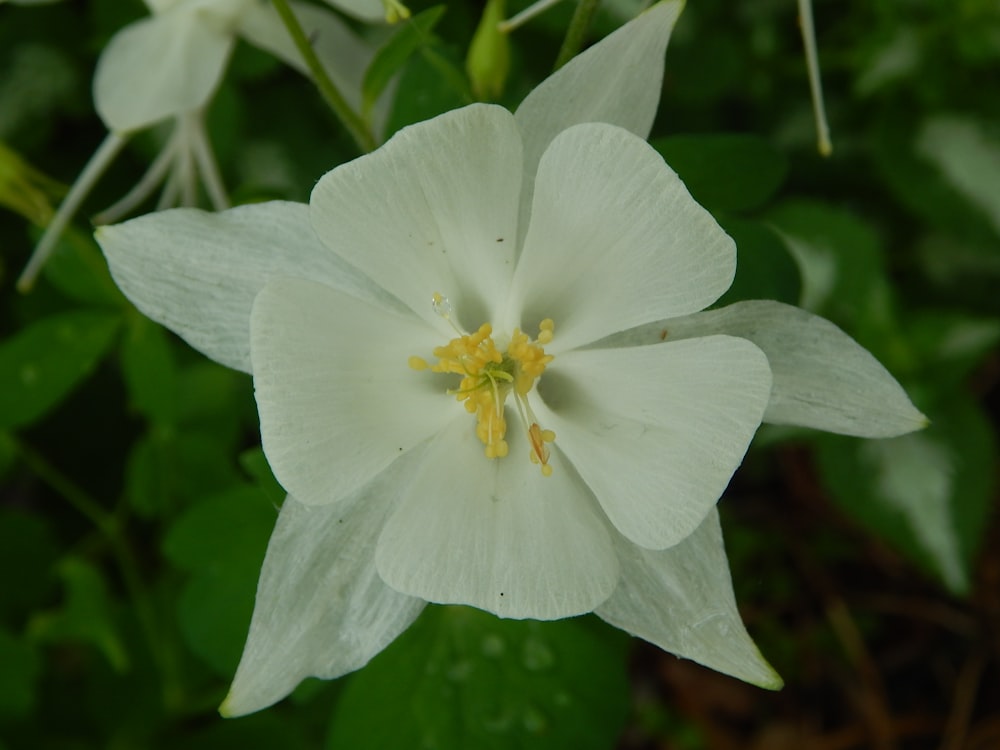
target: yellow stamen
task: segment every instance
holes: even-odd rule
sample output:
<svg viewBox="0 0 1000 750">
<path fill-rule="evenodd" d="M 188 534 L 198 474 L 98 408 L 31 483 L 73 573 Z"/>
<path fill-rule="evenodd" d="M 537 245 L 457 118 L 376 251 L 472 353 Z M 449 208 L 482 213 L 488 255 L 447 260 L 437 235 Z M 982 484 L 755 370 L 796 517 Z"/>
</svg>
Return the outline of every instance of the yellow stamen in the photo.
<svg viewBox="0 0 1000 750">
<path fill-rule="evenodd" d="M 554 442 L 555 438 L 555 433 L 551 430 L 541 430 L 538 424 L 533 422 L 529 428 L 528 433 L 532 447 L 532 451 L 529 456 L 532 463 L 540 464 L 543 476 L 550 476 L 552 472 L 552 468 L 548 463 L 549 455 L 549 451 L 544 444 Z"/>
<path fill-rule="evenodd" d="M 519 413 L 526 427 L 531 448 L 530 459 L 541 466 L 542 475 L 548 476 L 552 473 L 547 445 L 555 440 L 554 432 L 540 428 L 527 402 L 527 396 L 554 356 L 545 353 L 542 347 L 553 340 L 554 324 L 550 318 L 541 322 L 537 339 L 533 341 L 519 329 L 515 329 L 505 352 L 499 351 L 494 340 L 492 326 L 486 322 L 473 333 L 465 333 L 451 320 L 452 308 L 446 297 L 436 292 L 431 299 L 434 310 L 454 327 L 460 335 L 432 351 L 438 362 L 432 365 L 419 356 L 411 356 L 407 362 L 412 369 L 459 375 L 461 379 L 457 388 L 449 390 L 470 414 L 475 414 L 477 419 L 476 434 L 483 443 L 485 456 L 492 459 L 508 456 L 509 446 L 505 438 L 507 426 L 504 414 L 506 397 L 513 391 Z"/>
</svg>

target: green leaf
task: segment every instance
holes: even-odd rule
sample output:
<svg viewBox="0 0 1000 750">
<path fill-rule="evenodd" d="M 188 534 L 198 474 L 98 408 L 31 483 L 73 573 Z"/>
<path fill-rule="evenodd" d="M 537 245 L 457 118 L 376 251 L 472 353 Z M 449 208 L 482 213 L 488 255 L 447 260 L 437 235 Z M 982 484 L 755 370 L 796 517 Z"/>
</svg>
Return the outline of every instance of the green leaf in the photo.
<svg viewBox="0 0 1000 750">
<path fill-rule="evenodd" d="M 889 112 L 874 129 L 873 151 L 878 169 L 885 181 L 900 201 L 921 224 L 930 224 L 944 231 L 976 242 L 995 246 L 997 235 L 989 216 L 977 205 L 969 200 L 932 161 L 920 154 L 921 130 L 927 123 L 916 120 L 909 108 Z"/>
<path fill-rule="evenodd" d="M 172 504 L 172 499 L 176 493 L 175 462 L 173 454 L 173 438 L 154 431 L 140 437 L 134 442 L 128 456 L 125 473 L 125 496 L 127 501 L 140 517 L 148 518 L 166 515 Z"/>
<path fill-rule="evenodd" d="M 0 430 L 0 480 L 3 480 L 14 466 L 16 459 L 17 446 L 11 434 L 8 432 Z"/>
<path fill-rule="evenodd" d="M 237 665 L 249 626 L 257 580 L 269 537 L 278 514 L 257 488 L 244 486 L 206 500 L 183 514 L 170 529 L 164 542 L 163 550 L 168 559 L 178 567 L 193 574 L 181 593 L 178 615 L 182 633 L 188 646 L 221 676 L 231 677 Z"/>
<path fill-rule="evenodd" d="M 77 311 L 50 316 L 29 326 L 0 343 L 0 428 L 18 427 L 33 422 L 50 410 L 91 372 L 111 344 L 119 322 L 118 316 L 87 311 Z"/>
<path fill-rule="evenodd" d="M 736 275 L 732 285 L 715 305 L 722 306 L 741 300 L 758 299 L 771 299 L 796 304 L 800 295 L 800 275 L 794 260 L 777 234 L 765 224 L 755 221 L 731 218 L 722 220 L 721 225 L 737 244 L 737 264 Z"/>
<path fill-rule="evenodd" d="M 128 302 L 111 278 L 106 261 L 90 235 L 72 226 L 65 230 L 43 271 L 45 279 L 69 298 L 81 303 L 116 308 L 127 308 Z"/>
<path fill-rule="evenodd" d="M 798 264 L 801 272 L 803 288 L 801 302 L 803 307 L 841 323 L 851 322 L 869 308 L 878 288 L 885 285 L 884 262 L 880 242 L 874 230 L 854 213 L 816 201 L 795 200 L 783 203 L 767 213 L 766 220 L 775 229 Z"/>
<path fill-rule="evenodd" d="M 262 490 L 269 501 L 277 507 L 283 502 L 287 493 L 274 477 L 262 449 L 258 447 L 243 452 L 239 458 L 240 465 L 254 481 L 257 486 Z"/>
<path fill-rule="evenodd" d="M 651 144 L 679 175 L 695 199 L 709 210 L 727 212 L 744 212 L 759 208 L 771 198 L 784 181 L 787 171 L 787 160 L 784 154 L 760 137 L 742 134 L 717 134 L 708 135 L 671 136 L 652 140 Z"/>
<path fill-rule="evenodd" d="M 989 423 L 977 405 L 959 392 L 940 399 L 945 408 L 928 410 L 933 422 L 928 429 L 893 439 L 862 441 L 824 435 L 819 441 L 819 464 L 825 484 L 843 509 L 872 532 L 939 579 L 954 593 L 968 593 L 973 562 L 985 534 L 994 484 L 994 459 L 997 443 Z"/>
<path fill-rule="evenodd" d="M 424 47 L 419 55 L 415 56 L 403 71 L 386 128 L 385 138 L 405 126 L 432 118 L 440 114 L 469 104 L 473 101 L 460 65 L 447 50 L 441 47 Z"/>
<path fill-rule="evenodd" d="M 36 701 L 37 685 L 40 675 L 40 658 L 31 643 L 14 637 L 4 629 L 0 627 L 0 664 L 4 665 L 0 671 L 0 718 L 25 715 L 32 709 Z"/>
<path fill-rule="evenodd" d="M 472 608 L 430 606 L 412 627 L 348 682 L 337 704 L 326 747 L 359 750 L 394 748 L 473 748 L 477 750 L 540 749 L 604 750 L 613 746 L 628 711 L 628 687 L 624 668 L 626 637 L 593 619 L 579 618 L 549 622 L 505 620 Z"/>
<path fill-rule="evenodd" d="M 183 738 L 183 750 L 276 750 L 304 750 L 314 746 L 305 740 L 302 723 L 294 718 L 274 712 L 261 712 L 253 715 L 224 721 L 216 721 Z"/>
<path fill-rule="evenodd" d="M 20 621 L 32 610 L 43 604 L 50 593 L 52 582 L 52 568 L 57 556 L 57 547 L 49 526 L 43 516 L 30 514 L 12 509 L 0 509 L 0 622 L 12 624 Z"/>
<path fill-rule="evenodd" d="M 365 74 L 362 86 L 362 116 L 367 119 L 378 99 L 389 83 L 415 51 L 432 41 L 431 32 L 443 15 L 446 8 L 443 4 L 425 10 L 401 25 L 400 29 L 379 49 Z"/>
<path fill-rule="evenodd" d="M 186 426 L 204 427 L 221 436 L 231 434 L 237 437 L 243 428 L 239 419 L 242 407 L 256 423 L 251 380 L 248 376 L 215 363 L 203 360 L 182 369 L 178 375 L 178 422 Z"/>
<path fill-rule="evenodd" d="M 125 672 L 129 666 L 129 659 L 111 612 L 110 600 L 104 582 L 98 570 L 87 561 L 71 557 L 63 560 L 58 566 L 57 570 L 65 588 L 66 596 L 62 608 L 34 616 L 29 625 L 29 635 L 34 641 L 59 643 L 70 642 L 88 643 L 99 649 L 117 672 Z"/>
<path fill-rule="evenodd" d="M 920 367 L 919 374 L 924 381 L 934 383 L 936 389 L 960 388 L 970 374 L 994 349 L 1000 341 L 1000 319 L 979 318 L 948 310 L 924 310 L 913 315 L 906 330 L 907 339 L 913 349 L 913 357 Z"/>
<path fill-rule="evenodd" d="M 987 219 L 996 233 L 1000 236 L 1000 142 L 992 135 L 993 123 L 986 123 L 977 119 L 951 114 L 935 114 L 923 122 L 914 144 L 919 157 L 934 166 L 944 181 Z"/>
<path fill-rule="evenodd" d="M 232 460 L 234 447 L 226 437 L 221 437 L 207 430 L 179 430 L 154 428 L 134 442 L 126 466 L 125 493 L 129 504 L 142 518 L 165 517 L 174 509 L 186 506 L 208 494 L 225 491 L 241 485 L 243 480 Z"/>
<path fill-rule="evenodd" d="M 152 421 L 164 424 L 171 424 L 176 420 L 177 404 L 177 370 L 167 336 L 162 328 L 143 316 L 134 313 L 127 318 L 127 326 L 121 349 L 122 368 L 132 407 Z"/>
</svg>

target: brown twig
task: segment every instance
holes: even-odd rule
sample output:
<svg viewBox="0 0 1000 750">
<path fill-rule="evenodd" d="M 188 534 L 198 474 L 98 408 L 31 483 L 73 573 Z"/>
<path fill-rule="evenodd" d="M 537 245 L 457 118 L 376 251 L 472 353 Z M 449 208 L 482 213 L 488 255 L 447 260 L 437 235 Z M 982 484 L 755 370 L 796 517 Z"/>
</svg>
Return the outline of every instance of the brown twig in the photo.
<svg viewBox="0 0 1000 750">
<path fill-rule="evenodd" d="M 965 662 L 954 685 L 954 693 L 950 711 L 943 735 L 940 750 L 962 750 L 965 746 L 965 741 L 969 733 L 969 728 L 981 680 L 987 661 L 986 656 L 976 648 Z"/>
</svg>

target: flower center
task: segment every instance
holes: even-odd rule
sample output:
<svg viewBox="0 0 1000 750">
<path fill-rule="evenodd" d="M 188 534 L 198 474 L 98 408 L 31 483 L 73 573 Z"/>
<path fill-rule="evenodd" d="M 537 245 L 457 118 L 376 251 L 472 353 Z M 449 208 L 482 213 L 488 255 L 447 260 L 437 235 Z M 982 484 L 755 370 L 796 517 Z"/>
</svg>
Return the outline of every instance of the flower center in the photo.
<svg viewBox="0 0 1000 750">
<path fill-rule="evenodd" d="M 554 442 L 555 434 L 552 430 L 542 430 L 527 400 L 528 395 L 537 380 L 554 357 L 545 353 L 543 346 L 553 340 L 554 322 L 549 318 L 540 323 L 538 337 L 534 341 L 515 327 L 505 351 L 500 352 L 495 341 L 491 324 L 483 323 L 475 333 L 465 333 L 452 321 L 450 304 L 442 295 L 435 293 L 432 299 L 436 311 L 454 327 L 460 335 L 432 351 L 438 362 L 432 365 L 418 355 L 410 357 L 408 363 L 412 369 L 459 375 L 461 380 L 457 388 L 448 391 L 477 419 L 476 433 L 483 443 L 485 456 L 492 459 L 507 456 L 509 448 L 505 438 L 507 427 L 504 411 L 506 397 L 513 393 L 518 412 L 525 426 L 531 447 L 530 460 L 540 465 L 543 476 L 552 475 L 547 444 Z"/>
</svg>

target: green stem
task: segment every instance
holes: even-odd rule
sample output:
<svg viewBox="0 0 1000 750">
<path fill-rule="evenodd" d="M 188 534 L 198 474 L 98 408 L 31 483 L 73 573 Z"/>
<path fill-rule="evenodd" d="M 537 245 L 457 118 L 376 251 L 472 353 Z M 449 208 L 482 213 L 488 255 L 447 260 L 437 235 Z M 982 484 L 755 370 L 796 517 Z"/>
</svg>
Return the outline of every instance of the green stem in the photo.
<svg viewBox="0 0 1000 750">
<path fill-rule="evenodd" d="M 374 136 L 361 118 L 349 105 L 325 71 L 302 27 L 286 0 L 272 0 L 273 5 L 287 28 L 295 44 L 307 66 L 320 92 L 324 99 L 364 153 L 372 152 L 376 147 Z"/>
<path fill-rule="evenodd" d="M 586 36 L 587 30 L 599 4 L 599 0 L 579 0 L 558 55 L 554 70 L 558 70 L 570 60 L 581 50 Z"/>
<path fill-rule="evenodd" d="M 159 636 L 156 614 L 138 572 L 138 563 L 122 531 L 118 518 L 107 511 L 85 491 L 51 464 L 40 454 L 20 441 L 14 441 L 15 448 L 21 460 L 33 473 L 92 523 L 107 542 L 152 653 L 164 676 L 166 689 L 175 683 L 167 678 L 174 677 L 164 653 L 164 642 Z"/>
</svg>

